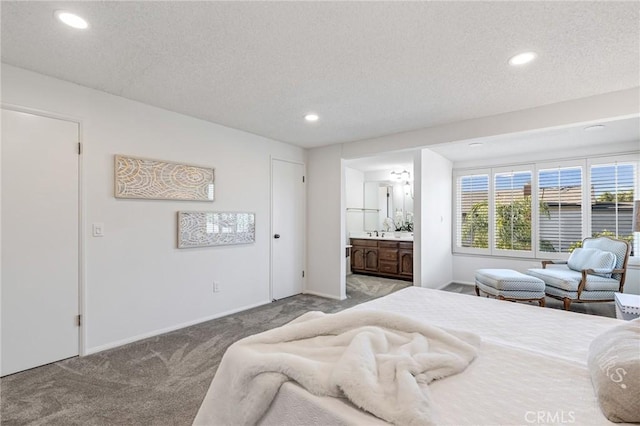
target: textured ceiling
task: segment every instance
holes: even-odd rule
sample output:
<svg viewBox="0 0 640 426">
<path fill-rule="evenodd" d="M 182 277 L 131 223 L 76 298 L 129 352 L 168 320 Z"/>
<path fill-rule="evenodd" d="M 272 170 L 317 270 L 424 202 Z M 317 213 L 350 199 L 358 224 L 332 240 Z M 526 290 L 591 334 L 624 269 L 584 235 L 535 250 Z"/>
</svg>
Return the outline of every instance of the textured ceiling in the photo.
<svg viewBox="0 0 640 426">
<path fill-rule="evenodd" d="M 589 126 L 579 125 L 557 129 L 549 129 L 445 143 L 429 146 L 429 148 L 457 164 L 486 159 L 490 159 L 494 164 L 504 158 L 521 158 L 525 161 L 531 161 L 536 157 L 560 154 L 562 158 L 566 158 L 568 153 L 578 154 L 584 151 L 613 144 L 618 148 L 622 146 L 637 150 L 640 139 L 640 118 L 636 117 L 600 123 L 605 126 L 600 130 L 586 131 Z M 402 151 L 391 152 L 369 157 L 346 160 L 344 165 L 365 172 L 384 170 L 399 170 L 412 168 L 415 149 Z M 470 143 L 481 143 L 476 147 L 470 147 Z"/>
<path fill-rule="evenodd" d="M 2 61 L 6 63 L 163 108 L 304 147 L 351 141 L 512 111 L 639 86 L 639 3 L 635 2 L 147 2 L 1 2 Z M 56 9 L 66 9 L 84 16 L 91 24 L 90 30 L 80 31 L 63 26 L 52 17 Z M 510 55 L 526 50 L 537 51 L 539 60 L 518 70 L 507 65 Z M 301 119 L 307 111 L 316 111 L 322 119 L 311 126 Z"/>
</svg>

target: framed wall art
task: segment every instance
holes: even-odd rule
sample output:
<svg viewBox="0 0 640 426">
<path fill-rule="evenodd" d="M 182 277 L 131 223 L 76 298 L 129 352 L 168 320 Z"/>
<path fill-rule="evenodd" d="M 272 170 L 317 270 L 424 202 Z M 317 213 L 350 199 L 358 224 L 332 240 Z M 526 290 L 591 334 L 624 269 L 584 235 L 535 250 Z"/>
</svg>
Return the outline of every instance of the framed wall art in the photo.
<svg viewBox="0 0 640 426">
<path fill-rule="evenodd" d="M 247 212 L 211 212 L 195 211 L 191 212 L 183 211 L 178 213 L 178 248 L 185 248 L 243 244 L 255 243 L 255 214 Z"/>
<path fill-rule="evenodd" d="M 214 201 L 214 169 L 171 162 L 138 158 L 115 155 L 115 198 L 201 201 Z"/>
</svg>

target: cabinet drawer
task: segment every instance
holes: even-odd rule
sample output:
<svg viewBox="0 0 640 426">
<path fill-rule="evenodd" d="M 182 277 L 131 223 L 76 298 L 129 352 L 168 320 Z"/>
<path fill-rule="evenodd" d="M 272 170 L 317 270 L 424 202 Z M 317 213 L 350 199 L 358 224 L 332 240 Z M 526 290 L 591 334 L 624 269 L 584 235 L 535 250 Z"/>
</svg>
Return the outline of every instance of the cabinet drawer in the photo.
<svg viewBox="0 0 640 426">
<path fill-rule="evenodd" d="M 397 261 L 398 259 L 398 250 L 396 249 L 381 248 L 380 250 L 379 248 L 379 258 L 382 262 L 382 260 L 393 261 Z"/>
<path fill-rule="evenodd" d="M 382 248 L 398 248 L 398 242 L 390 241 L 379 241 L 379 247 Z"/>
<path fill-rule="evenodd" d="M 351 239 L 351 244 L 354 246 L 375 247 L 379 246 L 378 245 L 378 241 L 374 240 L 360 239 Z"/>
<path fill-rule="evenodd" d="M 413 249 L 413 243 L 411 242 L 401 242 L 400 245 L 400 249 Z"/>
<path fill-rule="evenodd" d="M 398 266 L 397 262 L 390 262 L 380 261 L 379 264 L 379 272 L 393 274 L 397 274 L 398 272 Z"/>
</svg>

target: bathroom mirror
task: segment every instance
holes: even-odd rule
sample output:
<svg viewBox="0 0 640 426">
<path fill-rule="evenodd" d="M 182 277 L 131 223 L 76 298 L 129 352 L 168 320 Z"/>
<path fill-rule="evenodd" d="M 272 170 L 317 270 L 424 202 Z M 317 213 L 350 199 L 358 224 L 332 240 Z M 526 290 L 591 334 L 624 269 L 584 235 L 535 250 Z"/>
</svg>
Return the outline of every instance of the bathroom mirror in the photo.
<svg viewBox="0 0 640 426">
<path fill-rule="evenodd" d="M 413 223 L 413 186 L 411 182 L 372 181 L 364 182 L 364 207 L 363 211 L 364 219 L 364 231 L 381 230 L 386 230 L 385 219 L 390 217 L 394 222 L 395 226 L 392 226 L 390 230 L 392 231 L 401 226 L 406 226 L 406 222 Z"/>
</svg>

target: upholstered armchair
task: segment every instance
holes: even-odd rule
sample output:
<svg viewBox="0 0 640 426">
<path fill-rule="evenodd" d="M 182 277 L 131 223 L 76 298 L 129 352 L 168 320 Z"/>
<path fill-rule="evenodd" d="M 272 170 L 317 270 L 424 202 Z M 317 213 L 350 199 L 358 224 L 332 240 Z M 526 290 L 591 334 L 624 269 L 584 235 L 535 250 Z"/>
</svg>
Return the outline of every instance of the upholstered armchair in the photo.
<svg viewBox="0 0 640 426">
<path fill-rule="evenodd" d="M 569 310 L 572 302 L 603 302 L 614 301 L 614 292 L 623 292 L 628 260 L 630 253 L 630 246 L 627 242 L 607 237 L 600 237 L 596 238 L 585 238 L 582 247 L 574 250 L 567 261 L 542 261 L 542 269 L 528 269 L 527 274 L 542 279 L 545 283 L 545 294 L 550 297 L 562 300 L 565 310 Z"/>
</svg>

